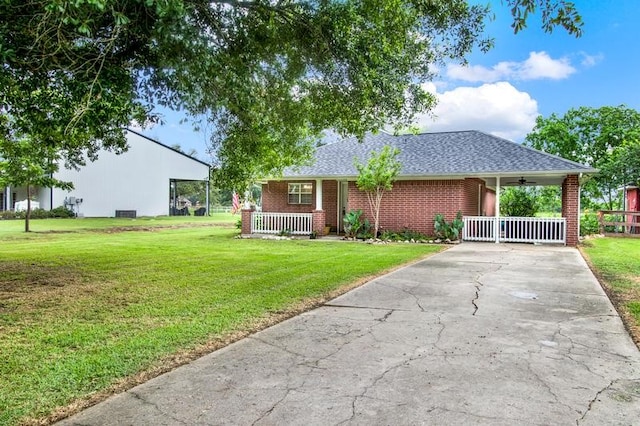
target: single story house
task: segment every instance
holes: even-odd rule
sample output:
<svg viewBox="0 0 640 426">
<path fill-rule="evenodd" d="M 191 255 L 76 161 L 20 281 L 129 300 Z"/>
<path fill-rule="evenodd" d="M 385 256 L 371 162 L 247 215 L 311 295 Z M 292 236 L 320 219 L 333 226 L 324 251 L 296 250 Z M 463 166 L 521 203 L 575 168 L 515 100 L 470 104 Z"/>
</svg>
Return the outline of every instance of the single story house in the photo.
<svg viewBox="0 0 640 426">
<path fill-rule="evenodd" d="M 119 155 L 107 150 L 100 151 L 97 160 L 86 164 L 78 170 L 65 168 L 62 164 L 54 176 L 59 180 L 73 182 L 74 189 L 67 191 L 56 188 L 38 188 L 35 192 L 35 201 L 39 203 L 39 207 L 48 210 L 61 206 L 66 206 L 74 210 L 79 216 L 90 217 L 108 217 L 121 216 L 125 217 L 169 215 L 177 206 L 176 183 L 180 181 L 207 181 L 207 195 L 210 170 L 210 165 L 132 130 L 128 130 L 126 135 L 129 148 L 126 152 Z M 0 194 L 0 211 L 14 209 L 17 202 L 26 199 L 26 187 L 7 187 Z"/>
<path fill-rule="evenodd" d="M 353 137 L 319 147 L 311 165 L 287 169 L 281 178 L 263 180 L 262 185 L 262 212 L 243 211 L 243 234 L 258 233 L 274 233 L 283 228 L 291 229 L 296 233 L 321 232 L 327 226 L 339 233 L 343 231 L 343 216 L 350 210 L 361 209 L 371 221 L 366 195 L 355 186 L 358 173 L 353 160 L 366 163 L 372 151 L 379 152 L 386 145 L 399 149 L 402 168 L 392 190 L 384 195 L 380 215 L 380 227 L 384 230 L 398 231 L 406 228 L 433 236 L 434 215 L 442 213 L 449 222 L 460 210 L 465 217 L 465 239 L 480 241 L 550 241 L 576 245 L 579 233 L 579 194 L 581 177 L 597 171 L 593 168 L 523 146 L 508 140 L 478 131 L 471 131 L 394 135 L 385 133 L 367 134 L 362 142 Z M 512 219 L 499 218 L 500 187 L 514 185 L 562 185 L 562 217 L 539 224 L 510 226 L 504 224 Z M 515 235 L 510 229 L 528 229 Z"/>
</svg>

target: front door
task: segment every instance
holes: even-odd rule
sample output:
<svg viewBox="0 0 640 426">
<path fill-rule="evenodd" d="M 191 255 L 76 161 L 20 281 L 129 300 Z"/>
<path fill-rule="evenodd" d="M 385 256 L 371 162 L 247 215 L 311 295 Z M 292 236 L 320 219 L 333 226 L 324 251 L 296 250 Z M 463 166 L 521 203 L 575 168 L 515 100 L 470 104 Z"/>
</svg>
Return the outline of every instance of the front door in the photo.
<svg viewBox="0 0 640 426">
<path fill-rule="evenodd" d="M 337 223 L 338 234 L 344 231 L 343 227 L 344 223 L 343 220 L 348 208 L 348 182 L 342 180 L 339 184 L 338 210 L 338 225 Z"/>
</svg>

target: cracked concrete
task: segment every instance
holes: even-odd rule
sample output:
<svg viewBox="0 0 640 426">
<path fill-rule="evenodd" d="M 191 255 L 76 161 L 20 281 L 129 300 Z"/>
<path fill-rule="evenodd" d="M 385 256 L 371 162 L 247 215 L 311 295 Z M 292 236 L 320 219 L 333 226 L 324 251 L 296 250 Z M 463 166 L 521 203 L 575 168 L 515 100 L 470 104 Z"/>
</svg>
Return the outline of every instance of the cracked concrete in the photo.
<svg viewBox="0 0 640 426">
<path fill-rule="evenodd" d="M 558 424 L 595 425 L 609 424 L 632 425 L 640 420 L 640 355 L 605 295 L 575 248 L 464 243 L 416 264 L 385 275 L 316 309 L 291 319 L 112 398 L 60 423 L 67 425 L 177 425 L 182 424 L 295 425 L 446 424 L 537 425 Z"/>
</svg>

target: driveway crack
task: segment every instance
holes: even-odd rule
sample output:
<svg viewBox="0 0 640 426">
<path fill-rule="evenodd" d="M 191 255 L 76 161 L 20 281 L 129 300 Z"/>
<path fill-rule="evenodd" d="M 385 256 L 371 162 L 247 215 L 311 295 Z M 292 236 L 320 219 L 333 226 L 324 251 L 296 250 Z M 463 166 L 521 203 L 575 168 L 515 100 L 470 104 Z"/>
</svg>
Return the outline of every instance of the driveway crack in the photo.
<svg viewBox="0 0 640 426">
<path fill-rule="evenodd" d="M 593 398 L 590 401 L 588 405 L 586 410 L 580 418 L 576 420 L 576 425 L 579 426 L 580 424 L 585 418 L 592 408 L 595 402 L 597 401 L 601 394 L 607 390 L 612 387 L 617 380 L 612 380 L 609 384 L 597 392 Z"/>
<path fill-rule="evenodd" d="M 171 415 L 168 413 L 162 410 L 158 404 L 149 401 L 144 397 L 138 393 L 134 391 L 127 392 L 135 399 L 145 405 L 150 406 L 156 411 L 180 424 L 188 424 L 184 421 L 183 420 Z"/>
<path fill-rule="evenodd" d="M 474 278 L 474 286 L 476 290 L 475 292 L 475 296 L 472 300 L 471 302 L 474 307 L 474 312 L 473 310 L 472 316 L 475 316 L 479 308 L 477 302 L 479 298 L 481 288 L 485 285 L 480 281 L 480 277 L 483 275 L 481 273 Z"/>
</svg>

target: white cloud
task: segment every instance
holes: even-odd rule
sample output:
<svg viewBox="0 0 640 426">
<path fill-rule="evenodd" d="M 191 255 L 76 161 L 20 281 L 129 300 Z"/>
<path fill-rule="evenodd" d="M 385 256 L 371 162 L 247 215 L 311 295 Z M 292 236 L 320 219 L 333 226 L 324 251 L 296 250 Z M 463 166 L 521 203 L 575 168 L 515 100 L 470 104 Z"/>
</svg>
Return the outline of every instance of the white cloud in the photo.
<svg viewBox="0 0 640 426">
<path fill-rule="evenodd" d="M 535 119 L 539 115 L 537 103 L 528 93 L 519 91 L 508 82 L 498 82 L 477 87 L 460 87 L 438 94 L 435 83 L 428 83 L 423 86 L 425 90 L 436 94 L 438 98 L 438 104 L 431 115 L 423 115 L 418 118 L 416 125 L 423 131 L 431 132 L 465 130 L 479 130 L 512 140 L 521 141 L 526 134 L 530 132 L 535 123 Z"/>
<path fill-rule="evenodd" d="M 591 67 L 596 65 L 601 62 L 604 58 L 604 56 L 601 52 L 595 55 L 590 55 L 585 52 L 579 52 L 582 57 L 581 65 L 585 67 Z"/>
<path fill-rule="evenodd" d="M 449 64 L 446 74 L 449 78 L 472 82 L 481 82 L 490 83 L 502 80 L 526 80 L 549 79 L 557 80 L 566 78 L 576 71 L 567 57 L 556 59 L 551 58 L 546 52 L 530 52 L 528 59 L 522 62 L 504 61 L 497 64 L 490 68 L 478 65 L 466 66 Z"/>
</svg>

